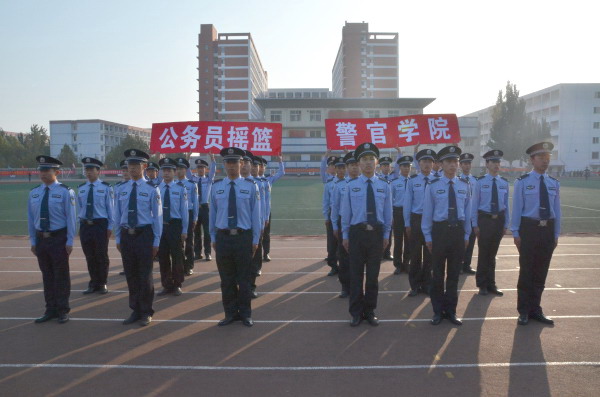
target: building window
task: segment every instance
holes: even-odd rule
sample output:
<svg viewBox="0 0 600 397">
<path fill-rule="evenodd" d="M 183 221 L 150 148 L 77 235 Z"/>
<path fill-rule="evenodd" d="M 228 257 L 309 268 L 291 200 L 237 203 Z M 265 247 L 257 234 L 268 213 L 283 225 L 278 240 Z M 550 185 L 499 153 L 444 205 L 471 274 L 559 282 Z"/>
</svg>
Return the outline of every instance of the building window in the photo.
<svg viewBox="0 0 600 397">
<path fill-rule="evenodd" d="M 596 129 L 600 129 L 600 122 L 594 122 L 593 124 L 593 128 Z"/>
<path fill-rule="evenodd" d="M 282 112 L 280 111 L 271 111 L 270 116 L 270 121 L 273 122 L 281 122 L 282 120 Z"/>
<path fill-rule="evenodd" d="M 312 130 L 314 131 L 310 131 L 310 137 L 313 138 L 321 138 L 322 136 L 321 131 L 317 130 Z"/>
<path fill-rule="evenodd" d="M 593 112 L 595 114 L 600 114 L 600 107 L 594 107 Z"/>
<path fill-rule="evenodd" d="M 285 97 L 285 93 L 281 92 L 277 93 L 277 98 L 280 99 L 284 99 Z"/>
<path fill-rule="evenodd" d="M 319 110 L 310 110 L 309 113 L 310 117 L 310 121 L 321 121 L 321 111 Z"/>
<path fill-rule="evenodd" d="M 599 144 L 600 142 L 600 137 L 593 137 L 593 142 L 591 143 L 595 144 Z"/>
<path fill-rule="evenodd" d="M 597 98 L 600 98 L 600 91 L 596 92 L 595 91 L 595 96 L 593 97 Z"/>
<path fill-rule="evenodd" d="M 379 110 L 370 110 L 368 111 L 367 112 L 367 118 L 378 118 L 380 117 L 380 113 Z"/>
<path fill-rule="evenodd" d="M 592 159 L 594 160 L 598 160 L 600 158 L 599 153 L 600 155 L 600 152 L 592 152 Z"/>
<path fill-rule="evenodd" d="M 322 157 L 321 156 L 320 154 L 311 154 L 310 157 L 310 161 L 313 162 L 320 162 Z"/>
<path fill-rule="evenodd" d="M 294 94 L 294 98 L 297 99 L 301 99 L 302 97 L 302 93 L 300 92 L 295 92 Z"/>
<path fill-rule="evenodd" d="M 301 121 L 301 111 L 299 110 L 291 110 L 290 113 L 290 121 Z"/>
<path fill-rule="evenodd" d="M 400 115 L 400 111 L 398 110 L 388 110 L 388 117 L 399 117 Z"/>
<path fill-rule="evenodd" d="M 298 162 L 301 161 L 301 154 L 292 154 L 288 155 L 284 155 L 284 161 Z"/>
<path fill-rule="evenodd" d="M 293 99 L 293 94 L 294 96 L 293 92 L 286 92 L 285 95 L 286 95 L 286 99 Z"/>
</svg>

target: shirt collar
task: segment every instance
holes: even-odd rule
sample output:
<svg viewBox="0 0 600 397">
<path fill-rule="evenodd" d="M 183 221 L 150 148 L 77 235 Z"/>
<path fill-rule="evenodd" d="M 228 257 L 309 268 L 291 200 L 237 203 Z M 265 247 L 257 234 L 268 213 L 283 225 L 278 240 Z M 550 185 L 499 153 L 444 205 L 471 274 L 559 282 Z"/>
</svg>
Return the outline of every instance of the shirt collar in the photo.
<svg viewBox="0 0 600 397">
<path fill-rule="evenodd" d="M 240 180 L 244 179 L 243 178 L 241 175 L 239 178 L 235 179 L 232 180 L 227 177 L 226 176 L 223 180 L 227 185 L 231 182 L 233 181 L 236 184 L 238 184 Z"/>
<path fill-rule="evenodd" d="M 537 179 L 539 179 L 542 174 L 545 178 L 547 175 L 546 173 L 541 174 L 537 172 L 534 170 L 533 170 L 529 173 L 533 176 Z"/>
</svg>

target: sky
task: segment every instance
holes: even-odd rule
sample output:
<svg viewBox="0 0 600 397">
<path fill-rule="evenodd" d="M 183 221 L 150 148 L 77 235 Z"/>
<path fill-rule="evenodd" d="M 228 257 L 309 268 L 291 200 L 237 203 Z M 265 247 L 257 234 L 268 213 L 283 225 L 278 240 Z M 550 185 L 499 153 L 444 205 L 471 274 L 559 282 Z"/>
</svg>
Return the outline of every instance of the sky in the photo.
<svg viewBox="0 0 600 397">
<path fill-rule="evenodd" d="M 76 0 L 49 1 L 17 0 L 0 0 L 0 127 L 7 131 L 26 132 L 33 123 L 48 128 L 50 120 L 79 119 L 101 119 L 141 127 L 149 127 L 156 122 L 197 120 L 197 42 L 201 24 L 213 24 L 220 33 L 250 32 L 269 77 L 269 88 L 331 88 L 331 71 L 341 39 L 344 22 L 368 22 L 371 32 L 399 32 L 399 96 L 437 98 L 424 113 L 455 113 L 460 116 L 494 104 L 498 93 L 510 81 L 516 84 L 522 95 L 561 83 L 600 83 L 600 53 L 598 49 L 598 3 L 591 1 L 518 0 L 490 1 L 401 1 L 310 0 L 296 1 L 246 1 Z"/>
</svg>

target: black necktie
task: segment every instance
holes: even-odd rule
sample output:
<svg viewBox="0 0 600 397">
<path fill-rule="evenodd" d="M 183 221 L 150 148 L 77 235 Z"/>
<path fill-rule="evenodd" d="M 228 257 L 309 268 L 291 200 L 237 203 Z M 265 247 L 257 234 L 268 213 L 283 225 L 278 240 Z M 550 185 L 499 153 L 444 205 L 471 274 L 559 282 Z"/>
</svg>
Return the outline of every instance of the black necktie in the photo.
<svg viewBox="0 0 600 397">
<path fill-rule="evenodd" d="M 408 178 L 405 178 L 404 190 L 406 190 L 407 185 L 408 181 Z"/>
<path fill-rule="evenodd" d="M 494 176 L 493 181 L 492 187 L 491 204 L 491 213 L 495 215 L 499 213 L 498 193 L 496 181 L 496 179 Z"/>
<path fill-rule="evenodd" d="M 136 182 L 133 182 L 133 186 L 130 195 L 128 209 L 128 226 L 131 228 L 135 228 L 138 222 L 137 219 L 137 186 Z"/>
<path fill-rule="evenodd" d="M 168 222 L 171 220 L 170 209 L 170 191 L 168 183 L 167 185 L 166 183 L 165 196 L 163 200 L 163 218 L 164 222 Z"/>
<path fill-rule="evenodd" d="M 424 177 L 424 185 L 426 186 L 428 183 L 428 177 L 426 177 L 428 176 Z"/>
<path fill-rule="evenodd" d="M 374 191 L 372 185 L 372 181 L 369 179 L 367 179 L 367 222 L 369 225 L 374 226 L 377 224 L 377 216 L 376 211 Z"/>
<path fill-rule="evenodd" d="M 458 217 L 457 204 L 455 192 L 453 186 L 454 182 L 449 180 L 448 199 L 448 222 L 452 225 L 456 225 L 458 222 Z"/>
<path fill-rule="evenodd" d="M 40 226 L 41 230 L 45 232 L 49 231 L 50 227 L 49 206 L 49 187 L 46 186 L 44 196 L 43 195 L 40 211 Z"/>
<path fill-rule="evenodd" d="M 540 204 L 539 213 L 540 219 L 545 220 L 550 219 L 550 207 L 548 191 L 544 180 L 544 176 L 542 174 L 540 177 L 539 197 L 540 199 Z"/>
<path fill-rule="evenodd" d="M 198 195 L 199 203 L 202 203 L 202 177 L 199 177 L 198 184 L 197 182 L 198 188 Z"/>
<path fill-rule="evenodd" d="M 231 180 L 230 185 L 228 208 L 228 228 L 233 229 L 237 227 L 237 207 L 236 202 L 235 183 Z"/>
<path fill-rule="evenodd" d="M 93 219 L 94 203 L 94 190 L 93 192 L 94 185 L 90 183 L 87 199 L 86 215 L 86 219 L 91 220 Z"/>
</svg>

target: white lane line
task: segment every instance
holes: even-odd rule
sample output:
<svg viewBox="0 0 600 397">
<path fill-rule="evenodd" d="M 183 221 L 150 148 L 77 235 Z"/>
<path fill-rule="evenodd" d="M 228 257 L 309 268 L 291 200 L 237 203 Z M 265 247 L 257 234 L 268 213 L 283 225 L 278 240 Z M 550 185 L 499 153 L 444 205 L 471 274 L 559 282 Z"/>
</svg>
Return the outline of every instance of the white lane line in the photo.
<svg viewBox="0 0 600 397">
<path fill-rule="evenodd" d="M 340 291 L 262 291 L 258 290 L 259 295 L 338 295 Z M 582 290 L 600 290 L 600 287 L 586 287 L 564 288 L 558 288 L 550 287 L 543 290 L 546 291 L 559 291 Z M 43 292 L 43 289 L 0 289 L 0 293 L 35 292 Z M 213 291 L 184 291 L 183 294 L 216 294 L 221 295 L 221 290 L 215 290 Z M 380 289 L 378 294 L 404 294 L 409 292 L 409 290 L 384 290 Z M 459 289 L 458 292 L 479 292 L 479 289 Z M 514 292 L 518 290 L 515 288 L 502 288 L 502 292 Z M 130 293 L 126 290 L 109 290 L 109 293 Z M 83 292 L 84 290 L 76 289 L 72 289 L 71 292 Z"/>
<path fill-rule="evenodd" d="M 254 320 L 255 323 L 272 324 L 319 324 L 342 323 L 348 323 L 348 319 L 330 319 L 326 320 Z M 212 320 L 178 319 L 164 320 L 153 318 L 152 322 L 159 323 L 202 323 L 215 324 L 219 322 L 219 319 Z M 462 321 L 500 321 L 517 320 L 518 316 L 506 316 L 504 317 L 483 317 L 461 318 Z M 122 322 L 123 318 L 86 318 L 70 317 L 70 320 L 76 321 L 93 322 Z M 380 322 L 389 323 L 399 323 L 430 322 L 431 318 L 420 318 L 406 319 L 379 319 Z M 600 315 L 567 315 L 563 316 L 551 316 L 552 319 L 593 319 L 600 318 Z M 31 321 L 37 319 L 34 317 L 0 317 L 0 321 Z"/>
<path fill-rule="evenodd" d="M 600 209 L 594 209 L 582 207 L 575 206 L 569 205 L 561 204 L 562 207 L 567 207 L 572 208 L 585 210 L 597 212 L 600 212 Z"/>
<path fill-rule="evenodd" d="M 489 368 L 530 367 L 594 367 L 599 366 L 600 362 L 586 361 L 574 361 L 572 362 L 508 362 L 490 363 L 434 364 L 394 365 L 369 365 L 347 366 L 189 366 L 175 365 L 171 366 L 165 365 L 122 365 L 99 364 L 66 364 L 30 363 L 10 363 L 0 364 L 0 368 L 28 368 L 51 369 L 105 369 L 160 370 L 169 370 L 180 371 L 184 370 L 195 371 L 288 371 L 292 372 L 305 371 L 321 371 L 325 370 L 334 371 L 357 370 L 415 370 L 424 369 L 428 370 L 443 369 Z"/>
</svg>

